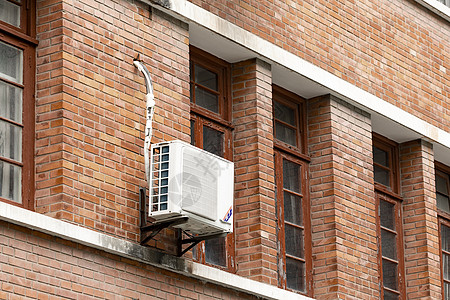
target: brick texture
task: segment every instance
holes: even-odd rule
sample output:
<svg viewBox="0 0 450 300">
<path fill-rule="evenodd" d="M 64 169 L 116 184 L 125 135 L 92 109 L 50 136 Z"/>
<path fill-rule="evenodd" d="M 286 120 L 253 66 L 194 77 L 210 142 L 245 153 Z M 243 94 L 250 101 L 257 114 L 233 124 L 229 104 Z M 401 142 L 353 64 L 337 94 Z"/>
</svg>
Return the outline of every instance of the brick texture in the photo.
<svg viewBox="0 0 450 300">
<path fill-rule="evenodd" d="M 450 130 L 449 108 L 450 100 L 450 38 L 450 24 L 414 1 L 405 0 L 393 1 L 386 0 L 338 1 L 317 1 L 313 0 L 295 1 L 260 1 L 256 0 L 242 1 L 225 0 L 221 1 L 189 0 L 191 2 L 231 22 L 351 83 L 447 131 Z"/>
<path fill-rule="evenodd" d="M 145 83 L 142 75 L 133 64 L 133 59 L 140 55 L 153 77 L 156 106 L 155 112 L 153 142 L 175 139 L 189 140 L 189 45 L 187 25 L 158 11 L 152 12 L 147 5 L 139 1 L 38 1 L 38 38 L 40 42 L 37 53 L 36 197 L 35 208 L 37 212 L 136 242 L 139 238 L 139 225 L 138 192 L 140 186 L 146 186 L 144 175 L 143 146 L 145 119 Z M 168 243 L 161 243 L 154 246 L 161 247 Z"/>
<path fill-rule="evenodd" d="M 235 230 L 237 274 L 246 277 L 275 285 L 277 284 L 277 256 L 274 184 L 273 145 L 272 120 L 272 93 L 270 65 L 258 59 L 254 59 L 234 64 L 232 70 L 233 123 L 235 127 L 234 132 L 235 190 Z"/>
<path fill-rule="evenodd" d="M 432 145 L 422 140 L 406 143 L 401 145 L 400 157 L 403 200 L 406 278 L 408 299 L 441 299 L 440 255 L 435 187 L 434 156 Z"/>
<path fill-rule="evenodd" d="M 205 299 L 209 300 L 218 299 L 236 300 L 241 299 L 257 299 L 255 297 L 219 286 L 205 283 L 175 273 L 160 269 L 84 246 L 0 221 L 0 299 L 153 299 Z"/>
<path fill-rule="evenodd" d="M 310 191 L 311 203 L 314 297 L 321 299 L 379 299 L 377 255 L 375 200 L 373 185 L 372 151 L 371 144 L 371 120 L 368 114 L 332 96 L 326 96 L 310 101 L 308 106 L 309 150 L 311 155 L 310 172 Z"/>
</svg>

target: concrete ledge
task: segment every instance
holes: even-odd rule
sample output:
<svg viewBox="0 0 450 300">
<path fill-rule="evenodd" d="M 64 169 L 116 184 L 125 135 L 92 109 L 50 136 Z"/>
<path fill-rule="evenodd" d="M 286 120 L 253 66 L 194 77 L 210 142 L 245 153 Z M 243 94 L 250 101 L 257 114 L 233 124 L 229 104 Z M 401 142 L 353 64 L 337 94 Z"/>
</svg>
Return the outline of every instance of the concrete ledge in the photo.
<svg viewBox="0 0 450 300">
<path fill-rule="evenodd" d="M 189 277 L 193 277 L 202 281 L 220 285 L 232 289 L 250 294 L 267 299 L 292 299 L 305 300 L 310 298 L 294 293 L 266 284 L 235 275 L 227 272 L 160 252 L 150 248 L 146 247 L 88 229 L 5 203 L 0 202 L 0 220 L 8 222 L 64 239 L 79 243 L 87 246 L 144 263 Z"/>
</svg>

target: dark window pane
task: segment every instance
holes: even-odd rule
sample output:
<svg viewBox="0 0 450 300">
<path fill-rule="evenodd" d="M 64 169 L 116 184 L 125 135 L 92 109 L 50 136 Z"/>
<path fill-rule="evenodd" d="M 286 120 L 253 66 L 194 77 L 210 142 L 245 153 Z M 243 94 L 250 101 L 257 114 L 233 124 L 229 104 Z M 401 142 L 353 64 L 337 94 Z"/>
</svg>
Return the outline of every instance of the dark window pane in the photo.
<svg viewBox="0 0 450 300">
<path fill-rule="evenodd" d="M 442 254 L 443 264 L 443 274 L 444 280 L 450 281 L 450 256 L 444 253 Z"/>
<path fill-rule="evenodd" d="M 373 149 L 373 161 L 376 163 L 386 167 L 389 167 L 389 157 L 387 152 L 378 148 L 374 146 Z"/>
<path fill-rule="evenodd" d="M 286 254 L 292 255 L 300 258 L 304 258 L 304 246 L 303 229 L 292 226 L 286 224 L 285 227 L 285 240 Z"/>
<path fill-rule="evenodd" d="M 388 170 L 382 169 L 382 168 L 378 166 L 374 166 L 374 178 L 375 182 L 376 182 L 389 187 L 390 185 L 390 174 Z"/>
<path fill-rule="evenodd" d="M 395 260 L 397 259 L 396 238 L 396 234 L 393 233 L 385 230 L 381 229 L 381 233 L 382 251 L 382 256 Z"/>
<path fill-rule="evenodd" d="M 446 251 L 450 252 L 450 228 L 444 225 L 441 225 L 441 235 L 442 249 Z"/>
<path fill-rule="evenodd" d="M 284 159 L 283 162 L 283 188 L 294 192 L 301 193 L 301 180 L 300 175 L 301 173 L 300 166 L 295 163 L 292 162 Z"/>
<path fill-rule="evenodd" d="M 206 240 L 205 243 L 205 258 L 206 262 L 212 264 L 220 266 L 226 266 L 226 238 L 217 238 L 215 239 Z"/>
<path fill-rule="evenodd" d="M 450 201 L 449 197 L 446 196 L 438 193 L 437 195 L 436 193 L 437 199 L 437 206 L 438 208 L 448 212 L 450 212 Z"/>
<path fill-rule="evenodd" d="M 395 213 L 394 204 L 391 203 L 383 200 L 380 200 L 379 212 L 380 218 L 380 225 L 384 227 L 393 230 L 395 230 Z"/>
<path fill-rule="evenodd" d="M 296 224 L 297 225 L 303 225 L 302 214 L 303 214 L 302 209 L 302 201 L 301 197 L 291 194 L 288 192 L 284 192 L 284 215 L 285 221 Z"/>
<path fill-rule="evenodd" d="M 206 126 L 203 126 L 203 149 L 209 152 L 219 156 L 223 157 L 224 153 L 224 144 L 223 146 L 224 135 L 222 132 L 218 131 Z"/>
<path fill-rule="evenodd" d="M 217 95 L 207 91 L 197 86 L 195 88 L 195 102 L 196 104 L 213 112 L 218 113 L 219 111 L 219 99 Z"/>
<path fill-rule="evenodd" d="M 190 122 L 191 139 L 191 145 L 195 145 L 195 122 L 196 121 L 192 120 Z"/>
<path fill-rule="evenodd" d="M 383 284 L 384 286 L 393 290 L 397 290 L 397 264 L 387 260 L 383 259 L 382 261 L 383 279 Z"/>
<path fill-rule="evenodd" d="M 395 300 L 399 299 L 399 295 L 395 293 L 385 290 L 384 291 L 384 300 Z"/>
<path fill-rule="evenodd" d="M 210 71 L 199 66 L 200 65 L 195 65 L 195 82 L 208 88 L 216 91 L 218 90 L 217 85 L 218 87 L 217 80 L 218 82 L 217 74 Z"/>
<path fill-rule="evenodd" d="M 288 288 L 304 292 L 306 291 L 305 267 L 305 263 L 300 261 L 295 260 L 290 258 L 286 258 L 286 284 Z"/>
<path fill-rule="evenodd" d="M 276 122 L 275 123 L 275 131 L 276 139 L 286 143 L 295 147 L 297 147 L 296 136 L 296 132 L 295 130 L 280 123 Z"/>
<path fill-rule="evenodd" d="M 444 195 L 449 195 L 448 190 L 448 185 L 447 187 L 448 182 L 448 178 L 449 177 L 445 178 L 439 175 L 436 175 L 436 191 Z"/>
<path fill-rule="evenodd" d="M 282 121 L 291 125 L 297 128 L 296 124 L 295 111 L 290 107 L 284 105 L 276 101 L 274 101 L 274 109 L 275 119 Z"/>
</svg>

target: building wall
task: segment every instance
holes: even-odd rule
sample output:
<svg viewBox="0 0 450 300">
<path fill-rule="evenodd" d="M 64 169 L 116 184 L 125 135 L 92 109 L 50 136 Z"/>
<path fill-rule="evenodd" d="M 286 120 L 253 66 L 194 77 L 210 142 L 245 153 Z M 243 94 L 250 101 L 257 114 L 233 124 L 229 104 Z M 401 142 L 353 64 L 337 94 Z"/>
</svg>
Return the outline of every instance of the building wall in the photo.
<svg viewBox="0 0 450 300">
<path fill-rule="evenodd" d="M 142 75 L 132 63 L 138 53 L 152 75 L 156 104 L 152 142 L 176 139 L 190 142 L 189 26 L 155 4 L 155 8 L 137 0 L 50 1 L 40 0 L 37 4 L 36 140 L 35 145 L 36 177 L 35 212 L 138 245 L 140 240 L 139 217 L 139 188 L 147 185 L 144 172 L 145 85 Z M 209 1 L 191 0 L 195 4 L 363 89 L 448 132 L 450 128 L 449 110 L 450 28 L 447 22 L 411 1 L 308 2 L 304 1 Z M 319 299 L 379 299 L 380 279 L 372 151 L 372 119 L 369 113 L 334 96 L 325 95 L 307 101 L 307 129 L 309 172 L 311 213 L 313 297 Z M 256 298 L 235 288 L 208 283 L 208 278 L 183 275 L 128 257 L 113 254 L 58 237 L 4 221 L 0 221 L 0 272 L 0 298 L 13 299 L 13 295 L 34 298 L 87 297 L 130 299 L 249 299 Z M 275 189 L 272 85 L 277 80 L 269 63 L 257 57 L 231 64 L 233 159 L 235 163 L 234 270 L 238 276 L 276 287 L 280 284 Z M 401 193 L 403 197 L 406 289 L 408 299 L 438 298 L 441 292 L 438 222 L 434 185 L 434 159 L 432 146 L 427 141 L 417 140 L 401 144 Z M 173 255 L 177 250 L 177 231 L 166 229 L 148 244 L 150 248 Z M 192 253 L 186 253 L 184 261 L 192 261 Z"/>
<path fill-rule="evenodd" d="M 0 270 L 1 274 L 0 289 L 0 299 L 78 299 L 211 299 L 257 299 L 256 297 L 229 289 L 225 287 L 203 282 L 128 259 L 38 232 L 19 226 L 0 221 Z"/>
<path fill-rule="evenodd" d="M 145 86 L 142 75 L 132 63 L 139 53 L 153 76 L 155 94 L 158 100 L 155 108 L 153 142 L 175 139 L 189 141 L 189 43 L 187 25 L 156 10 L 152 12 L 147 4 L 137 1 L 64 1 L 38 1 L 37 5 L 39 46 L 37 50 L 37 66 L 36 129 L 36 212 L 51 216 L 133 241 L 139 241 L 139 207 L 138 195 L 139 187 L 145 187 L 143 151 L 143 140 L 145 121 Z M 156 245 L 165 248 L 168 243 Z"/>
<path fill-rule="evenodd" d="M 187 0 L 261 37 L 331 73 L 361 88 L 446 131 L 450 130 L 449 109 L 450 54 L 448 50 L 450 46 L 450 25 L 447 21 L 436 15 L 414 1 L 391 1 L 387 0 L 369 1 L 280 1 L 219 1 Z"/>
</svg>

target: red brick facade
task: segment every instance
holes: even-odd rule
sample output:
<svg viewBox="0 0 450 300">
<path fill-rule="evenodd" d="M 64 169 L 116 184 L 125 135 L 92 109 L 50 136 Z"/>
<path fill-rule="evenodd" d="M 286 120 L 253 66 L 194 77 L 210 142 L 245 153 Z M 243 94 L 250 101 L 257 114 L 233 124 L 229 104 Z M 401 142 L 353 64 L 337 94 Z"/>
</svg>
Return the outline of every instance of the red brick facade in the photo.
<svg viewBox="0 0 450 300">
<path fill-rule="evenodd" d="M 204 19 L 189 19 L 190 7 L 198 13 L 211 13 L 227 24 L 212 32 L 233 46 L 209 54 L 219 57 L 238 45 L 244 49 L 228 62 L 231 72 L 229 81 L 231 121 L 225 125 L 231 134 L 232 159 L 235 167 L 234 188 L 234 230 L 228 260 L 233 266 L 213 277 L 217 269 L 196 263 L 191 250 L 179 260 L 191 267 L 184 269 L 177 265 L 170 271 L 162 260 L 149 262 L 129 253 L 117 254 L 113 246 L 70 241 L 70 232 L 53 237 L 52 230 L 12 220 L 8 212 L 0 211 L 0 299 L 79 299 L 257 299 L 250 287 L 241 287 L 239 280 L 250 279 L 262 289 L 258 297 L 272 299 L 286 297 L 329 299 L 382 299 L 383 291 L 380 261 L 380 245 L 372 136 L 382 122 L 390 117 L 355 103 L 335 91 L 305 100 L 304 153 L 292 146 L 282 150 L 302 161 L 309 187 L 302 195 L 310 208 L 308 225 L 311 253 L 305 260 L 307 283 L 306 294 L 284 288 L 283 257 L 285 248 L 278 236 L 279 221 L 275 165 L 273 89 L 285 89 L 295 67 L 282 74 L 280 64 L 246 47 L 239 37 L 221 36 L 222 31 L 239 29 L 265 41 L 279 51 L 284 50 L 302 60 L 305 69 L 310 64 L 378 98 L 382 106 L 392 104 L 434 128 L 429 135 L 411 134 L 416 138 L 398 137 L 400 190 L 395 196 L 401 206 L 403 257 L 399 267 L 403 268 L 406 299 L 441 299 L 443 287 L 440 238 L 435 188 L 436 143 L 446 159 L 450 150 L 434 130 L 450 133 L 450 27 L 448 21 L 413 1 L 236 1 L 179 0 L 188 7 L 184 16 L 175 11 L 171 0 L 144 1 L 134 0 L 36 0 L 36 58 L 35 196 L 31 201 L 35 214 L 62 221 L 139 247 L 140 237 L 139 188 L 148 186 L 144 171 L 145 85 L 142 75 L 132 63 L 138 55 L 151 73 L 156 103 L 153 127 L 152 143 L 177 139 L 191 142 L 191 117 L 190 46 L 201 47 L 209 42 L 194 36 Z M 173 258 L 178 250 L 179 230 L 165 229 L 141 249 L 151 249 Z M 0 40 L 6 28 L 0 19 Z M 323 83 L 313 82 L 321 92 Z"/>
</svg>

